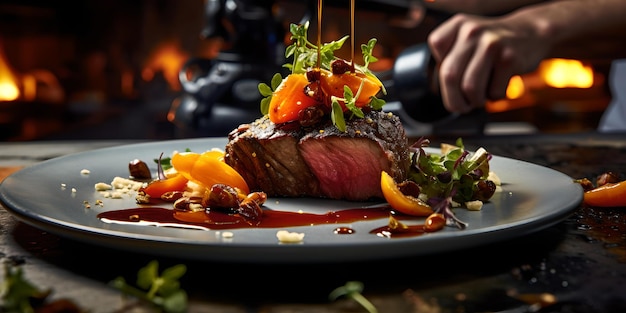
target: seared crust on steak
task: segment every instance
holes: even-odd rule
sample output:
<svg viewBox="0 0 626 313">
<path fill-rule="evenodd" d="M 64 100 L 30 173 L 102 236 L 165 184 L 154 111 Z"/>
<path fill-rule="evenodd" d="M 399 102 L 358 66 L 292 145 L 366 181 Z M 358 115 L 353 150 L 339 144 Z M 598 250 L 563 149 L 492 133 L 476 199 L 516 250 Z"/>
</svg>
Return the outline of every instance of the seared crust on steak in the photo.
<svg viewBox="0 0 626 313">
<path fill-rule="evenodd" d="M 250 190 L 263 191 L 269 196 L 281 196 L 292 197 L 308 195 L 313 196 L 321 196 L 317 179 L 306 165 L 298 149 L 298 144 L 301 134 L 297 132 L 290 132 L 279 129 L 266 117 L 262 117 L 251 123 L 242 125 L 230 133 L 228 143 L 225 149 L 225 162 L 240 173 L 249 186 Z"/>
<path fill-rule="evenodd" d="M 264 191 L 268 196 L 283 197 L 300 197 L 305 196 L 352 200 L 366 200 L 383 197 L 380 187 L 380 171 L 386 171 L 398 181 L 405 181 L 410 163 L 407 138 L 403 127 L 398 117 L 390 113 L 370 110 L 365 117 L 346 120 L 346 132 L 339 131 L 329 120 L 313 128 L 305 129 L 291 125 L 275 125 L 265 116 L 251 123 L 242 125 L 231 133 L 225 149 L 225 161 L 243 176 L 251 190 Z"/>
</svg>

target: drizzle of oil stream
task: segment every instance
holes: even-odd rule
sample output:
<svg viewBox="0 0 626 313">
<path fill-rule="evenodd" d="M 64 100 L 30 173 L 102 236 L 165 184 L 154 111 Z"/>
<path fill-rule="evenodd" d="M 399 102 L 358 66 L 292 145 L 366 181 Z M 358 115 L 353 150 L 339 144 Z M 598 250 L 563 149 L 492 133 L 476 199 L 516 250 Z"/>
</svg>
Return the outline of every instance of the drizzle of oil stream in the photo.
<svg viewBox="0 0 626 313">
<path fill-rule="evenodd" d="M 322 22 L 322 12 L 323 0 L 318 0 L 317 4 L 317 17 L 318 19 L 317 26 L 317 68 L 320 69 L 321 67 L 321 38 L 322 26 L 321 28 Z"/>
<path fill-rule="evenodd" d="M 350 6 L 351 14 L 351 32 L 350 36 L 351 40 L 351 70 L 353 74 L 355 70 L 354 67 L 354 58 L 355 48 L 354 44 L 355 32 L 354 30 L 355 26 L 355 0 L 351 0 L 351 8 Z"/>
</svg>

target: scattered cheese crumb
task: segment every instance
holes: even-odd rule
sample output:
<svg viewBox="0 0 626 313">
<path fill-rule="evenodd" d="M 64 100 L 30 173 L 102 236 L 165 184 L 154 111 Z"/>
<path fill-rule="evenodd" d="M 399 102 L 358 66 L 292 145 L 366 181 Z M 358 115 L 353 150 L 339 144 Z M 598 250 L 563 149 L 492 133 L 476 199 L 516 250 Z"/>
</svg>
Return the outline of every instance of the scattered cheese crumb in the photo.
<svg viewBox="0 0 626 313">
<path fill-rule="evenodd" d="M 90 171 L 87 169 L 83 169 L 79 172 L 83 175 L 87 175 L 90 174 Z"/>
<path fill-rule="evenodd" d="M 476 201 L 471 201 L 465 202 L 465 205 L 468 210 L 473 211 L 479 211 L 482 209 L 483 203 L 483 202 L 479 200 L 474 200 Z"/>
<path fill-rule="evenodd" d="M 115 189 L 122 189 L 126 188 L 135 191 L 139 190 L 140 188 L 144 186 L 143 182 L 136 181 L 129 179 L 117 176 L 116 178 L 115 176 L 111 184 Z"/>
<path fill-rule="evenodd" d="M 121 199 L 123 194 L 119 192 L 115 191 L 117 192 L 114 192 L 110 193 L 110 198 L 115 199 Z"/>
<path fill-rule="evenodd" d="M 222 233 L 222 237 L 225 238 L 233 238 L 234 234 L 233 232 L 226 231 Z"/>
<path fill-rule="evenodd" d="M 284 230 L 281 230 L 277 231 L 276 235 L 279 241 L 283 243 L 295 243 L 303 241 L 303 239 L 305 235 L 304 233 L 291 232 Z"/>
<path fill-rule="evenodd" d="M 71 191 L 72 193 L 76 193 L 77 191 L 77 189 L 76 188 L 72 188 Z"/>
<path fill-rule="evenodd" d="M 101 191 L 112 190 L 112 186 L 110 184 L 102 183 L 104 182 L 99 182 L 94 185 L 95 190 L 97 191 Z"/>
</svg>

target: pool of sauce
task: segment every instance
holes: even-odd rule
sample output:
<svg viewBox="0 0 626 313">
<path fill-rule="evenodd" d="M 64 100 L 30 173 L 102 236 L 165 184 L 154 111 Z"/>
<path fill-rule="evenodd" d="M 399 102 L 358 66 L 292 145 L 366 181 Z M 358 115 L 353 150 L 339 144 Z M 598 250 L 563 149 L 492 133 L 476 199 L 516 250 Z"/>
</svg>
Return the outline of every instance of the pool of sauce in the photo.
<svg viewBox="0 0 626 313">
<path fill-rule="evenodd" d="M 387 206 L 372 208 L 356 208 L 331 211 L 321 214 L 273 210 L 265 209 L 260 219 L 252 221 L 246 219 L 238 214 L 229 213 L 215 210 L 195 211 L 180 211 L 163 207 L 139 207 L 103 212 L 98 214 L 98 218 L 104 222 L 129 224 L 134 223 L 141 225 L 174 227 L 191 229 L 222 230 L 248 228 L 277 228 L 301 226 L 309 226 L 329 224 L 347 224 L 360 221 L 374 220 L 381 219 L 381 226 L 370 231 L 371 234 L 386 238 L 417 236 L 424 233 L 424 228 L 422 224 L 416 225 L 408 225 L 400 231 L 392 229 L 386 224 L 387 219 L 391 216 L 399 220 L 416 220 L 421 218 L 397 214 Z M 339 226 L 332 231 L 339 235 L 348 235 L 356 233 L 351 227 Z"/>
</svg>

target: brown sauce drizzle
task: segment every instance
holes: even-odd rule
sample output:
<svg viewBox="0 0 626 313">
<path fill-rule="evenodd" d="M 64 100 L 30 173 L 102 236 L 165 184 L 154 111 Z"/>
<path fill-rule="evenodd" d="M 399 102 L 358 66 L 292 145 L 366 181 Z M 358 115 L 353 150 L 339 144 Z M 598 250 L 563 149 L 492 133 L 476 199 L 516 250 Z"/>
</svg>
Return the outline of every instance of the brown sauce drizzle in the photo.
<svg viewBox="0 0 626 313">
<path fill-rule="evenodd" d="M 208 210 L 204 211 L 180 211 L 169 208 L 159 207 L 140 207 L 102 212 L 97 217 L 105 223 L 133 224 L 149 227 L 154 226 L 183 228 L 188 229 L 221 230 L 226 230 L 248 228 L 277 228 L 301 226 L 308 226 L 334 224 L 347 224 L 360 221 L 381 220 L 381 224 L 386 223 L 388 218 L 393 215 L 395 219 L 408 220 L 415 220 L 419 218 L 402 215 L 398 215 L 387 206 L 371 208 L 357 208 L 345 209 L 318 214 L 264 209 L 262 217 L 253 224 L 240 215 Z M 392 238 L 417 236 L 425 233 L 423 224 L 410 225 L 400 231 L 395 231 L 386 226 L 382 226 L 369 232 L 380 237 Z M 332 232 L 339 235 L 347 235 L 355 233 L 354 229 L 346 226 L 338 226 Z"/>
</svg>

